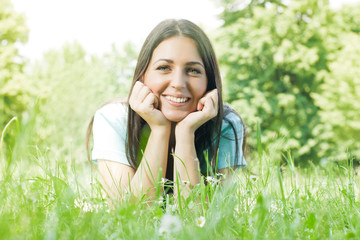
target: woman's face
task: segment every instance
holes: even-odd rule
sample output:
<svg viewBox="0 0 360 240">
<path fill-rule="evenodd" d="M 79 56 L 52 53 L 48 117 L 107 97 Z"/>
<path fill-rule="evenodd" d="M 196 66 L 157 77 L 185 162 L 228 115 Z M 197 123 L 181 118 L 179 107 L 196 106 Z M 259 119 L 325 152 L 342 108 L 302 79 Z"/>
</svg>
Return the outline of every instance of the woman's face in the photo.
<svg viewBox="0 0 360 240">
<path fill-rule="evenodd" d="M 197 48 L 195 41 L 187 37 L 176 36 L 166 39 L 159 44 L 155 49 L 148 67 L 144 75 L 144 82 L 159 99 L 159 108 L 168 120 L 174 122 L 178 122 L 185 118 L 190 113 L 196 111 L 199 99 L 204 95 L 207 88 L 207 79 L 204 65 Z"/>
</svg>

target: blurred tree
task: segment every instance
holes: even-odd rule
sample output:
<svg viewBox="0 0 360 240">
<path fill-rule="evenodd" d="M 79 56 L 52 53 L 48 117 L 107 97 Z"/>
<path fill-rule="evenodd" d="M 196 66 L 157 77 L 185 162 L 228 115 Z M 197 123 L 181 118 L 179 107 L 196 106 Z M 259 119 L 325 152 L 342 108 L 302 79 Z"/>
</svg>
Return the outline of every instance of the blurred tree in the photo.
<svg viewBox="0 0 360 240">
<path fill-rule="evenodd" d="M 12 117 L 16 116 L 21 120 L 23 114 L 28 107 L 31 101 L 31 95 L 35 90 L 24 76 L 23 73 L 23 68 L 26 60 L 19 55 L 18 48 L 18 44 L 27 42 L 28 30 L 25 23 L 25 19 L 24 15 L 15 12 L 10 0 L 1 0 L 0 3 L 0 113 L 0 133 Z M 8 131 L 5 137 L 5 142 L 10 143 L 13 136 L 13 131 Z"/>
<path fill-rule="evenodd" d="M 318 151 L 318 147 L 325 139 L 318 136 L 319 130 L 312 131 L 324 122 L 324 114 L 330 110 L 325 107 L 320 115 L 319 110 L 323 108 L 319 101 L 315 102 L 313 94 L 324 92 L 329 86 L 322 86 L 327 79 L 323 73 L 331 73 L 335 67 L 334 58 L 335 53 L 344 54 L 342 50 L 343 44 L 339 41 L 348 31 L 357 31 L 356 25 L 349 26 L 344 23 L 342 15 L 330 9 L 328 0 L 293 0 L 287 5 L 280 0 L 253 0 L 249 1 L 233 0 L 219 0 L 224 10 L 220 17 L 224 20 L 222 29 L 220 27 L 218 41 L 221 53 L 220 62 L 225 72 L 224 78 L 227 100 L 241 113 L 250 127 L 250 145 L 255 147 L 256 133 L 251 130 L 256 128 L 256 122 L 260 122 L 263 132 L 262 140 L 268 150 L 291 150 L 298 162 L 311 160 L 315 161 L 324 156 L 325 151 Z M 333 97 L 327 101 L 336 101 Z"/>
<path fill-rule="evenodd" d="M 80 44 L 77 43 L 65 44 L 60 50 L 53 50 L 49 51 L 45 54 L 43 59 L 37 62 L 31 67 L 32 71 L 29 76 L 34 85 L 46 92 L 44 100 L 40 107 L 39 112 L 37 117 L 35 142 L 37 146 L 53 147 L 58 151 L 71 149 L 75 152 L 83 154 L 86 128 L 92 115 L 98 107 L 108 100 L 117 97 L 123 97 L 127 95 L 132 76 L 133 70 L 135 66 L 137 53 L 134 46 L 130 43 L 125 44 L 123 50 L 118 50 L 114 45 L 111 52 L 100 57 L 87 54 Z"/>
<path fill-rule="evenodd" d="M 313 131 L 319 141 L 317 149 L 319 155 L 326 159 L 341 160 L 351 157 L 360 160 L 360 73 L 360 35 L 353 33 L 341 34 L 339 41 L 342 45 L 339 51 L 332 54 L 329 64 L 329 71 L 321 71 L 317 76 L 323 83 L 320 88 L 319 93 L 314 93 L 315 104 L 320 108 L 321 124 L 315 127 Z"/>
<path fill-rule="evenodd" d="M 345 25 L 344 27 L 348 28 L 351 31 L 355 33 L 360 34 L 360 4 L 356 5 L 344 5 L 340 11 L 341 17 L 342 20 Z"/>
</svg>

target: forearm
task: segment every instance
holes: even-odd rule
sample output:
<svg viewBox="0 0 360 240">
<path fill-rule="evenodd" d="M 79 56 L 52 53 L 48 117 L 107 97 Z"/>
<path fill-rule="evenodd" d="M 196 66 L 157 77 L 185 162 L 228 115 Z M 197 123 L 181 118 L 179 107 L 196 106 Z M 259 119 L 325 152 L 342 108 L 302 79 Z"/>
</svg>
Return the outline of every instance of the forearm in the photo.
<svg viewBox="0 0 360 240">
<path fill-rule="evenodd" d="M 199 162 L 197 157 L 195 145 L 194 140 L 194 133 L 190 132 L 182 131 L 181 134 L 176 135 L 176 141 L 174 161 L 174 174 L 175 188 L 177 185 L 177 180 L 179 185 L 180 186 L 184 186 L 180 189 L 183 195 L 187 196 L 189 191 L 192 187 L 200 182 L 200 169 Z M 173 192 L 177 193 L 177 189 Z"/>
<path fill-rule="evenodd" d="M 159 176 L 164 177 L 166 172 L 167 164 L 170 129 L 163 128 L 161 129 L 156 129 L 155 131 L 151 131 L 144 153 L 143 157 L 139 166 L 135 174 L 131 180 L 130 186 L 132 194 L 136 197 L 140 196 L 143 192 L 147 195 L 153 194 L 155 190 L 156 180 Z"/>
</svg>

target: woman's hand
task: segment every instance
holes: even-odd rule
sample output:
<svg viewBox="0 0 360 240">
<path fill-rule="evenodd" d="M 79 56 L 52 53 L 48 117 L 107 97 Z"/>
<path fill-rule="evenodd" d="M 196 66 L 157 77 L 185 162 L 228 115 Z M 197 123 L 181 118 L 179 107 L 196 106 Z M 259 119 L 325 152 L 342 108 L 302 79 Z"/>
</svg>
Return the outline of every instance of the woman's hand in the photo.
<svg viewBox="0 0 360 240">
<path fill-rule="evenodd" d="M 183 133 L 183 132 L 187 132 L 194 133 L 198 128 L 209 120 L 215 117 L 218 113 L 218 94 L 217 89 L 213 89 L 204 95 L 199 101 L 197 107 L 197 111 L 191 113 L 176 125 L 176 132 Z"/>
<path fill-rule="evenodd" d="M 131 94 L 129 100 L 130 107 L 146 121 L 152 130 L 157 127 L 170 127 L 171 123 L 165 118 L 161 111 L 157 108 L 159 104 L 159 99 L 152 93 L 150 89 L 138 80 L 135 84 Z"/>
</svg>

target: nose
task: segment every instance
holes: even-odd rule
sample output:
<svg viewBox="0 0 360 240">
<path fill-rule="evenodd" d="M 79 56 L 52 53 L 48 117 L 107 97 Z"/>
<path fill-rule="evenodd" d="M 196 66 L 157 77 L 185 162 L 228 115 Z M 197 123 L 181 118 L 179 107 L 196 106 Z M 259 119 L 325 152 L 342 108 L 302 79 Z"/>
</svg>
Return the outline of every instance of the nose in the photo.
<svg viewBox="0 0 360 240">
<path fill-rule="evenodd" d="M 183 70 L 181 69 L 176 69 L 178 70 L 174 71 L 171 81 L 171 87 L 178 89 L 181 89 L 186 87 L 187 77 Z"/>
</svg>

